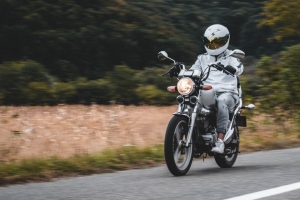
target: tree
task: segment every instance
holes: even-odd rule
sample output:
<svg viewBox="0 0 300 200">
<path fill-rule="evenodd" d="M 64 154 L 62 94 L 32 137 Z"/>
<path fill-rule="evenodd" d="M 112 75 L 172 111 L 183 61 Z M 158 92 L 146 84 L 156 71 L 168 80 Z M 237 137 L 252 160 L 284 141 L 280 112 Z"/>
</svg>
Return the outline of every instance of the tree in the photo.
<svg viewBox="0 0 300 200">
<path fill-rule="evenodd" d="M 265 0 L 262 14 L 264 18 L 260 21 L 259 26 L 268 26 L 272 27 L 275 31 L 273 38 L 274 39 L 279 41 L 286 37 L 294 37 L 299 35 L 300 33 L 300 5 L 299 0 L 288 0 L 290 1 L 282 0 L 272 0 L 270 1 L 266 1 Z"/>
<path fill-rule="evenodd" d="M 300 50 L 300 44 L 286 48 L 286 51 L 281 52 L 280 59 L 276 58 L 267 57 L 263 57 L 259 62 L 257 66 L 257 73 L 261 78 L 261 83 L 259 91 L 260 93 L 260 108 L 265 112 L 270 114 L 274 116 L 278 123 L 282 123 L 291 117 L 295 117 L 296 119 L 300 119 L 300 104 L 298 100 L 300 97 L 300 80 L 298 75 L 300 72 L 300 56 L 299 58 Z"/>
</svg>

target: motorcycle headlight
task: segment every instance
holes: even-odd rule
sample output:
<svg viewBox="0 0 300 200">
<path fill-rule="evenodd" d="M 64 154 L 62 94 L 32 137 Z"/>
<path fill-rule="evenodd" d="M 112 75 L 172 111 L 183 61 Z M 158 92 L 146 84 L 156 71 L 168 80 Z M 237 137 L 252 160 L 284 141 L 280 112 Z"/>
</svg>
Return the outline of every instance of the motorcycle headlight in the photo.
<svg viewBox="0 0 300 200">
<path fill-rule="evenodd" d="M 180 79 L 177 84 L 177 89 L 179 93 L 183 95 L 187 95 L 193 92 L 194 90 L 194 86 L 195 84 L 192 79 L 186 77 L 181 79 Z"/>
</svg>

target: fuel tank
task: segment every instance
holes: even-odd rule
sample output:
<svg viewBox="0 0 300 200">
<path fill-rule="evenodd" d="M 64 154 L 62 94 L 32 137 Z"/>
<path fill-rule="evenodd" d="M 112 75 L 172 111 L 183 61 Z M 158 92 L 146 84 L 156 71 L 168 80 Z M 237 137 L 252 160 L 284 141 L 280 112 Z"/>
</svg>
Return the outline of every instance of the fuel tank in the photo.
<svg viewBox="0 0 300 200">
<path fill-rule="evenodd" d="M 211 90 L 201 90 L 201 100 L 204 107 L 208 109 L 214 109 L 215 107 L 216 97 L 216 93 L 214 89 L 209 89 Z"/>
</svg>

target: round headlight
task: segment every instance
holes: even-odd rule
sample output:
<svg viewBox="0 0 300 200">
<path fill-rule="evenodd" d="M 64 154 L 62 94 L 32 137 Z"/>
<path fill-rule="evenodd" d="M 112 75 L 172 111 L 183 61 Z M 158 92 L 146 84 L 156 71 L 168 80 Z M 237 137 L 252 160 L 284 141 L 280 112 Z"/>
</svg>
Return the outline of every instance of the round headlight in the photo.
<svg viewBox="0 0 300 200">
<path fill-rule="evenodd" d="M 195 85 L 192 79 L 186 77 L 181 79 L 180 79 L 177 84 L 177 89 L 179 93 L 183 95 L 187 95 L 194 91 L 194 85 Z"/>
</svg>

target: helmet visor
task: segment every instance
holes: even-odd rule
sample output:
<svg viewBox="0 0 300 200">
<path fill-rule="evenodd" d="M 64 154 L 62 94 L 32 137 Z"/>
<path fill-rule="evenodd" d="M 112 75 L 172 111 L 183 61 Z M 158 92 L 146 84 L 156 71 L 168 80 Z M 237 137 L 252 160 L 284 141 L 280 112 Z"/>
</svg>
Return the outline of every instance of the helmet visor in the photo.
<svg viewBox="0 0 300 200">
<path fill-rule="evenodd" d="M 212 50 L 217 49 L 225 45 L 227 42 L 229 38 L 229 35 L 225 35 L 227 36 L 216 38 L 210 38 L 204 37 L 203 42 L 204 40 L 204 46 L 207 47 L 207 48 Z"/>
</svg>

